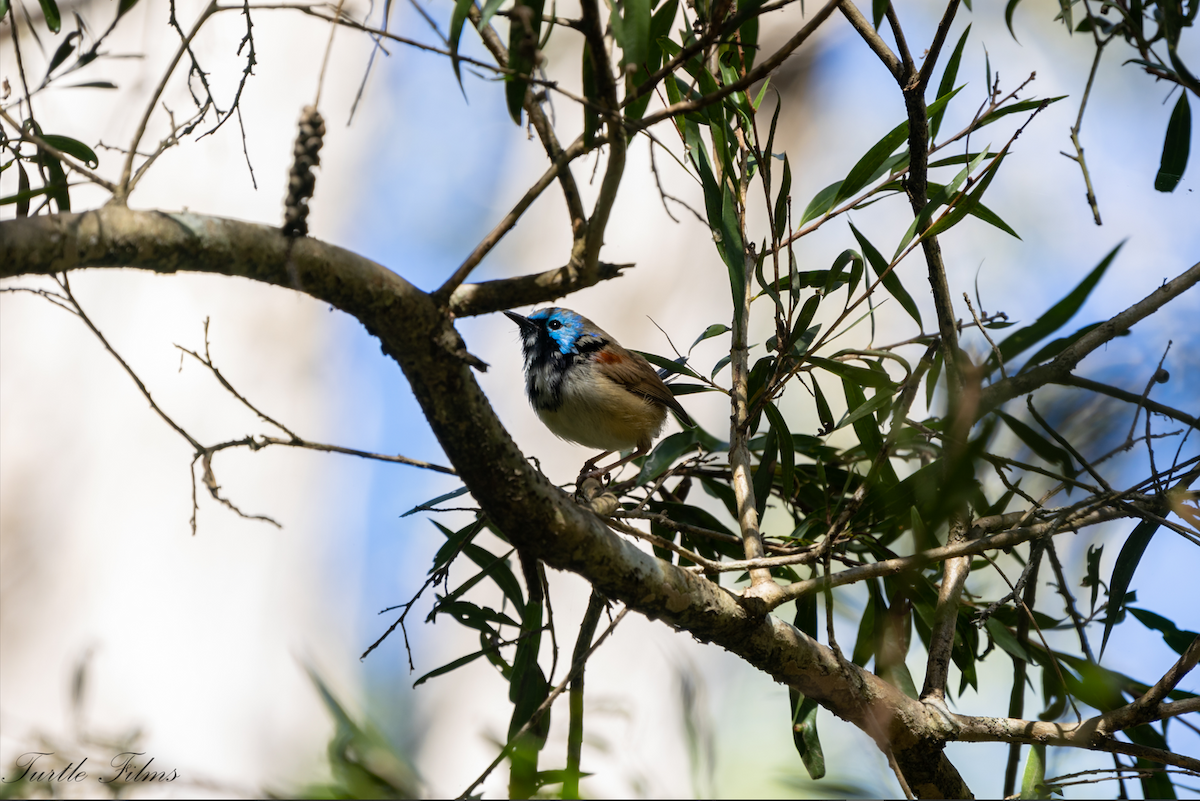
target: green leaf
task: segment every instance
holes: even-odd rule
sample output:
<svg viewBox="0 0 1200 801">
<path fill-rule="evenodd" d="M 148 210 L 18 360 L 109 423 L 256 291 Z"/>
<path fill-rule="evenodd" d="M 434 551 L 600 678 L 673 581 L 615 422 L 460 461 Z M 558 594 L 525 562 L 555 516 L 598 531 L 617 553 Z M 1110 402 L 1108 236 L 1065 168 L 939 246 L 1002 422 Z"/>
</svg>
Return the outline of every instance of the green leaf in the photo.
<svg viewBox="0 0 1200 801">
<path fill-rule="evenodd" d="M 1001 621 L 993 615 L 987 619 L 986 626 L 994 641 L 999 647 L 1012 656 L 1027 662 L 1034 662 L 1033 658 L 1025 648 Z"/>
<path fill-rule="evenodd" d="M 531 75 L 534 70 L 543 14 L 543 0 L 515 0 L 512 10 L 509 38 L 509 68 L 521 75 Z M 515 123 L 520 125 L 524 101 L 529 83 L 528 79 L 509 75 L 506 79 L 506 99 L 510 114 Z M 516 13 L 523 8 L 528 9 L 528 13 Z"/>
<path fill-rule="evenodd" d="M 921 236 L 922 240 L 939 234 L 955 225 L 967 215 L 972 214 L 981 204 L 981 198 L 995 176 L 1007 153 L 1008 144 L 990 163 L 974 188 L 964 196 L 959 198 L 950 209 L 924 231 Z M 1001 223 L 1002 229 L 1012 232 L 1005 224 Z M 993 213 L 989 212 L 992 218 L 999 220 Z"/>
<path fill-rule="evenodd" d="M 88 146 L 72 138 L 60 135 L 44 134 L 40 137 L 48 144 L 65 153 L 78 159 L 88 167 L 93 169 L 99 166 L 99 161 L 95 152 Z"/>
<path fill-rule="evenodd" d="M 1016 356 L 1043 338 L 1056 331 L 1068 322 L 1083 304 L 1113 261 L 1124 243 L 1122 242 L 1109 252 L 1093 270 L 1067 295 L 1031 325 L 1018 330 L 1003 340 L 998 347 L 1003 360 L 1008 363 Z M 994 353 L 988 363 L 987 368 L 989 372 L 997 369 Z"/>
<path fill-rule="evenodd" d="M 599 89 L 595 76 L 595 64 L 594 57 L 590 43 L 585 40 L 583 44 L 582 53 L 581 77 L 584 97 L 595 105 L 584 105 L 582 108 L 584 116 L 584 129 L 583 134 L 585 146 L 591 146 L 600 127 L 600 116 L 597 107 L 601 102 Z"/>
<path fill-rule="evenodd" d="M 998 109 L 983 116 L 976 125 L 976 130 L 994 122 L 1003 117 L 1011 114 L 1034 110 L 1043 105 L 1049 105 L 1068 97 L 1064 95 L 1040 100 L 1035 99 L 1024 101 L 1020 101 Z"/>
<path fill-rule="evenodd" d="M 789 446 L 793 440 L 785 419 L 773 402 L 766 402 L 764 410 L 779 443 L 779 455 L 781 468 L 782 490 L 784 499 L 789 499 L 793 496 L 794 478 L 794 448 Z"/>
<path fill-rule="evenodd" d="M 822 434 L 828 434 L 833 430 L 835 424 L 830 407 L 818 382 L 815 375 L 811 375 L 813 386 L 816 406 L 819 419 L 822 425 Z"/>
<path fill-rule="evenodd" d="M 46 72 L 46 76 L 43 81 L 43 85 L 49 82 L 51 75 L 57 67 L 61 65 L 70 55 L 74 50 L 76 40 L 81 38 L 82 34 L 78 31 L 72 31 L 67 36 L 64 41 L 60 44 L 51 60 Z"/>
<path fill-rule="evenodd" d="M 754 468 L 753 483 L 757 513 L 760 521 L 763 517 L 774 479 L 778 439 L 777 432 L 773 429 L 768 431 L 758 465 Z"/>
<path fill-rule="evenodd" d="M 872 20 L 874 28 L 878 30 L 884 18 L 890 0 L 872 0 Z"/>
<path fill-rule="evenodd" d="M 464 545 L 468 542 L 484 528 L 484 521 L 480 519 L 475 521 L 456 532 L 452 532 L 434 521 L 435 525 L 440 529 L 447 538 L 447 540 L 435 555 L 429 574 L 432 574 L 450 563 L 461 551 Z"/>
<path fill-rule="evenodd" d="M 882 450 L 884 441 L 873 413 L 875 409 L 869 408 L 860 415 L 850 414 L 855 418 L 852 422 L 855 432 L 864 451 L 864 459 L 873 460 Z M 868 402 L 860 385 L 850 378 L 843 377 L 842 382 L 848 409 L 860 411 Z M 892 488 L 899 482 L 889 458 L 880 461 L 880 486 L 885 490 Z M 883 408 L 890 400 L 890 395 L 878 389 L 876 396 L 869 403 Z"/>
<path fill-rule="evenodd" d="M 440 503 L 444 501 L 459 497 L 470 491 L 465 486 L 425 502 L 417 505 L 400 516 L 402 518 L 407 517 L 419 511 L 430 511 Z"/>
<path fill-rule="evenodd" d="M 689 154 L 699 173 L 704 194 L 708 222 L 719 252 L 728 269 L 731 291 L 736 307 L 740 308 L 739 299 L 743 296 L 746 280 L 744 258 L 744 248 L 736 216 L 736 200 L 728 186 L 718 186 L 709 159 L 706 147 L 695 124 L 686 127 L 685 138 Z"/>
<path fill-rule="evenodd" d="M 138 0 L 119 0 L 117 16 L 119 18 L 128 12 L 137 4 Z"/>
<path fill-rule="evenodd" d="M 1019 372 L 1025 372 L 1041 363 L 1057 356 L 1060 352 L 1076 342 L 1083 336 L 1101 325 L 1103 323 L 1095 323 L 1083 327 L 1067 337 L 1062 337 L 1051 341 L 1040 349 L 1023 364 Z M 1131 333 L 1127 329 L 1116 336 L 1127 336 Z"/>
<path fill-rule="evenodd" d="M 1006 24 L 1014 40 L 1018 39 L 1017 38 L 1013 29 L 1013 16 L 1020 0 L 1009 0 L 1005 9 L 1005 18 Z"/>
<path fill-rule="evenodd" d="M 1158 172 L 1155 179 L 1154 188 L 1161 192 L 1173 192 L 1184 174 L 1189 156 L 1191 133 L 1191 125 L 1190 110 L 1187 90 L 1182 90 L 1181 95 L 1172 112 L 1167 128 Z"/>
<path fill-rule="evenodd" d="M 783 173 L 780 189 L 776 201 L 774 215 L 774 233 L 777 240 L 782 240 L 787 233 L 788 215 L 788 202 L 792 179 L 789 159 L 785 153 Z"/>
<path fill-rule="evenodd" d="M 654 449 L 646 458 L 639 473 L 636 484 L 640 485 L 654 480 L 667 471 L 674 462 L 685 453 L 695 448 L 697 441 L 697 435 L 694 429 L 689 429 L 669 436 L 660 441 Z"/>
<path fill-rule="evenodd" d="M 937 91 L 937 97 L 944 96 L 954 88 L 954 82 L 957 76 L 962 54 L 971 28 L 970 23 L 962 34 L 947 63 Z M 945 106 L 929 116 L 930 140 L 936 139 L 945 111 Z"/>
<path fill-rule="evenodd" d="M 1027 758 L 1020 796 L 1021 799 L 1051 799 L 1051 794 L 1045 783 L 1046 744 L 1042 743 L 1035 743 L 1030 746 Z"/>
<path fill-rule="evenodd" d="M 1061 465 L 1066 474 L 1071 475 L 1075 472 L 1071 458 L 1068 452 L 1052 443 L 1028 425 L 1000 410 L 995 412 L 1021 440 L 1036 454 L 1049 463 Z"/>
<path fill-rule="evenodd" d="M 1109 584 L 1109 598 L 1106 608 L 1105 623 L 1100 654 L 1102 656 L 1112 629 L 1123 609 L 1128 589 L 1142 556 L 1159 526 L 1158 521 L 1142 520 L 1135 528 L 1125 542 L 1117 558 Z"/>
<path fill-rule="evenodd" d="M 480 27 L 486 26 L 490 20 L 500 8 L 506 0 L 488 0 L 481 10 Z"/>
<path fill-rule="evenodd" d="M 425 674 L 414 682 L 413 687 L 414 689 L 432 678 L 449 673 L 461 667 L 474 661 L 488 652 L 488 649 L 481 649 L 472 653 L 459 658 Z"/>
<path fill-rule="evenodd" d="M 825 760 L 817 729 L 817 702 L 793 689 L 789 689 L 792 718 L 793 744 L 812 780 L 822 779 L 826 773 Z M 816 594 L 810 594 L 796 600 L 795 627 L 814 640 L 817 636 L 817 607 Z"/>
<path fill-rule="evenodd" d="M 621 28 L 623 33 L 623 39 L 620 43 L 623 53 L 622 66 L 642 66 L 647 60 L 650 49 L 651 25 L 651 0 L 624 0 Z"/>
<path fill-rule="evenodd" d="M 1173 621 L 1147 610 L 1128 607 L 1127 611 L 1145 626 L 1161 633 L 1166 644 L 1177 653 L 1182 655 L 1199 635 L 1197 632 L 1180 630 Z"/>
<path fill-rule="evenodd" d="M 462 81 L 459 56 L 459 45 L 464 24 L 468 17 L 469 10 L 474 6 L 474 0 L 456 0 L 452 14 L 449 30 L 448 43 L 453 71 L 465 98 L 465 88 Z"/>
<path fill-rule="evenodd" d="M 1089 545 L 1086 555 L 1086 573 L 1084 578 L 1081 582 L 1081 586 L 1091 588 L 1090 612 L 1094 612 L 1098 597 L 1098 591 L 1101 583 L 1099 577 L 1099 568 L 1104 545 L 1099 546 Z"/>
<path fill-rule="evenodd" d="M 670 35 L 670 30 L 677 13 L 678 0 L 668 0 L 653 14 L 650 25 L 649 51 L 644 64 L 639 64 L 635 74 L 628 83 L 630 89 L 644 83 L 661 64 L 663 53 L 662 40 Z M 653 96 L 653 92 L 648 92 L 629 103 L 624 110 L 626 118 L 632 120 L 641 119 Z"/>
<path fill-rule="evenodd" d="M 887 374 L 842 362 L 814 356 L 810 356 L 807 361 L 845 379 L 853 381 L 858 385 L 884 389 L 890 392 L 895 390 L 896 385 Z"/>
<path fill-rule="evenodd" d="M 708 339 L 731 331 L 731 328 L 723 324 L 714 324 L 707 327 L 703 333 L 693 342 L 688 352 L 701 342 Z"/>
<path fill-rule="evenodd" d="M 799 224 L 802 226 L 809 221 L 823 215 L 833 207 L 835 199 L 838 195 L 844 182 L 838 181 L 826 187 L 817 193 L 806 208 Z"/>
<path fill-rule="evenodd" d="M 851 230 L 858 241 L 865 257 L 872 267 L 877 276 L 882 276 L 882 284 L 888 291 L 921 327 L 921 315 L 914 300 L 904 288 L 895 270 L 888 271 L 889 264 L 878 251 L 858 230 L 851 222 Z"/>
<path fill-rule="evenodd" d="M 40 5 L 48 27 L 52 32 L 57 33 L 61 30 L 61 16 L 55 0 L 39 0 Z"/>
<path fill-rule="evenodd" d="M 868 150 L 860 159 L 841 183 L 829 206 L 835 206 L 841 201 L 847 199 L 867 185 L 886 160 L 908 139 L 908 123 L 905 121 L 893 129 Z"/>
</svg>

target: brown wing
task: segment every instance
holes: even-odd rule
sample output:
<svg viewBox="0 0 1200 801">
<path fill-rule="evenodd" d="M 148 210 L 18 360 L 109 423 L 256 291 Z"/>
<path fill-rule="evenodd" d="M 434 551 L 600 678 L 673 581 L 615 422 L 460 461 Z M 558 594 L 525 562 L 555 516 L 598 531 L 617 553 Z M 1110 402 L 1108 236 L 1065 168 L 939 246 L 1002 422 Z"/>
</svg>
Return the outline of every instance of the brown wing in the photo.
<svg viewBox="0 0 1200 801">
<path fill-rule="evenodd" d="M 630 352 L 615 342 L 610 341 L 606 352 L 599 353 L 596 357 L 597 361 L 604 364 L 607 377 L 630 391 L 669 408 L 688 426 L 694 425 L 689 416 L 647 360 L 638 354 Z"/>
</svg>

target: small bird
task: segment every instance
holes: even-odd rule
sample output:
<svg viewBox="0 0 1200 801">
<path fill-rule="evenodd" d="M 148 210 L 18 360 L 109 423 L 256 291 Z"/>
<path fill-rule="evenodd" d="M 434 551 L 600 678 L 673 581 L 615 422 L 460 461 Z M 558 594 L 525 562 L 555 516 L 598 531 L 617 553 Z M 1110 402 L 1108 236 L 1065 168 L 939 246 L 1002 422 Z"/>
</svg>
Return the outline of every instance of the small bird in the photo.
<svg viewBox="0 0 1200 801">
<path fill-rule="evenodd" d="M 535 412 L 552 433 L 565 440 L 605 451 L 584 464 L 580 476 L 600 476 L 646 453 L 664 425 L 668 408 L 688 427 L 694 424 L 647 359 L 626 349 L 591 321 L 568 309 L 554 307 L 540 310 L 527 317 L 508 311 L 503 312 L 519 326 L 525 362 L 526 391 Z M 633 454 L 605 468 L 595 469 L 596 463 L 613 452 L 636 447 Z"/>
</svg>

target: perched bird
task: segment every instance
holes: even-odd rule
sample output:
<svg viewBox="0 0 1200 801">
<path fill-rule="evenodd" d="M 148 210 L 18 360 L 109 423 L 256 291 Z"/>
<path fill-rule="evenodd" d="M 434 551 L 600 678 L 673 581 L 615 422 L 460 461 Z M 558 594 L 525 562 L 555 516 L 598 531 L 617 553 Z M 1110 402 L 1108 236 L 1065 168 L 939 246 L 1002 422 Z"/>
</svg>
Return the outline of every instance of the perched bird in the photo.
<svg viewBox="0 0 1200 801">
<path fill-rule="evenodd" d="M 651 444 L 663 427 L 668 408 L 688 427 L 694 424 L 649 362 L 643 357 L 627 350 L 591 321 L 565 308 L 546 308 L 525 317 L 509 311 L 503 312 L 519 326 L 524 356 L 527 395 L 540 420 L 558 437 L 604 452 L 585 463 L 580 476 L 600 476 L 649 451 Z M 595 469 L 595 464 L 611 453 L 636 446 L 635 453 L 605 468 Z"/>
</svg>

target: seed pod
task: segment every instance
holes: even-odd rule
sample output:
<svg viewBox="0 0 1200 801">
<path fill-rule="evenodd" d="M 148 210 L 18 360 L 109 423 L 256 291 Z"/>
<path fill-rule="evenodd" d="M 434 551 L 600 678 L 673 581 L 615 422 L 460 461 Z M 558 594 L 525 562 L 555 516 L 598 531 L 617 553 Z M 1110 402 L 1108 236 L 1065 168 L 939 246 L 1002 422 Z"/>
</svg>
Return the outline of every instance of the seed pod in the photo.
<svg viewBox="0 0 1200 801">
<path fill-rule="evenodd" d="M 299 123 L 299 132 L 293 149 L 294 159 L 289 175 L 283 230 L 284 234 L 291 237 L 307 235 L 308 202 L 315 190 L 315 176 L 311 169 L 320 164 L 319 152 L 322 146 L 325 127 L 323 119 L 315 107 L 309 106 L 303 109 Z"/>
</svg>

